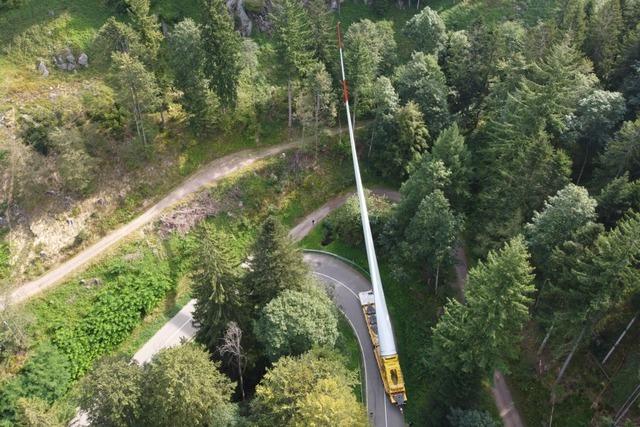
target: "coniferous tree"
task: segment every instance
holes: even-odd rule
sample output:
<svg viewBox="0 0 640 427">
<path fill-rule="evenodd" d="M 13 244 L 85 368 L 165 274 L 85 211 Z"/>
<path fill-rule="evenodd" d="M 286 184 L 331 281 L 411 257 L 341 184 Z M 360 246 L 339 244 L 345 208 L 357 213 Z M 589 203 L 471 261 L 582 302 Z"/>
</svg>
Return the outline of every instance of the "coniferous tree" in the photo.
<svg viewBox="0 0 640 427">
<path fill-rule="evenodd" d="M 460 132 L 458 125 L 455 123 L 443 130 L 433 145 L 430 155 L 433 159 L 442 161 L 447 168 L 451 173 L 451 184 L 447 190 L 446 196 L 450 200 L 453 207 L 460 210 L 465 207 L 465 203 L 469 196 L 469 185 L 471 174 L 471 160 L 469 151 L 466 146 L 464 137 Z"/>
<path fill-rule="evenodd" d="M 261 308 L 282 291 L 288 289 L 294 290 L 303 288 L 308 279 L 308 270 L 299 251 L 295 247 L 287 235 L 283 225 L 274 217 L 270 217 L 263 223 L 259 234 L 252 248 L 251 253 L 253 258 L 251 262 L 251 269 L 246 278 L 247 291 L 253 306 Z"/>
<path fill-rule="evenodd" d="M 404 32 L 415 44 L 417 50 L 430 54 L 437 54 L 444 46 L 446 38 L 446 27 L 444 22 L 437 12 L 431 9 L 428 5 L 417 14 L 412 17 L 405 25 Z"/>
<path fill-rule="evenodd" d="M 602 189 L 597 197 L 598 206 L 597 207 L 598 218 L 607 228 L 611 228 L 631 209 L 640 213 L 640 180 L 630 181 L 628 173 L 625 174 L 612 180 L 606 185 Z"/>
<path fill-rule="evenodd" d="M 408 264 L 418 266 L 421 270 L 426 268 L 430 276 L 435 279 L 435 291 L 438 289 L 439 274 L 442 268 L 452 265 L 452 255 L 456 241 L 463 228 L 463 219 L 452 211 L 449 202 L 441 190 L 436 190 L 423 198 L 406 230 L 404 240 L 401 245 L 402 256 Z"/>
<path fill-rule="evenodd" d="M 195 255 L 195 260 L 191 275 L 193 282 L 193 295 L 196 300 L 193 316 L 194 322 L 198 327 L 196 337 L 199 342 L 205 345 L 212 351 L 216 349 L 222 336 L 227 323 L 232 320 L 238 321 L 240 313 L 238 296 L 240 281 L 235 270 L 237 263 L 226 248 L 224 242 L 230 237 L 205 227 L 199 233 L 199 246 Z"/>
<path fill-rule="evenodd" d="M 298 78 L 304 76 L 314 57 L 312 35 L 309 16 L 299 0 L 282 0 L 275 3 L 271 15 L 274 31 L 274 39 L 277 53 L 279 57 L 279 67 L 287 82 L 288 110 L 288 127 L 291 128 L 293 123 L 293 82 Z"/>
<path fill-rule="evenodd" d="M 132 17 L 134 27 L 141 36 L 141 40 L 145 47 L 144 57 L 147 66 L 154 68 L 162 40 L 162 35 L 158 21 L 156 16 L 150 13 L 150 0 L 127 0 L 128 5 L 128 9 Z"/>
<path fill-rule="evenodd" d="M 621 51 L 621 41 L 624 28 L 620 4 L 620 0 L 608 0 L 597 4 L 590 20 L 588 33 L 585 42 L 585 49 L 589 56 L 594 62 L 595 68 L 599 76 L 604 79 L 608 79 Z"/>
<path fill-rule="evenodd" d="M 143 63 L 138 59 L 126 53 L 117 52 L 113 52 L 112 57 L 114 76 L 114 82 L 121 102 L 129 108 L 133 116 L 138 136 L 143 144 L 147 145 L 147 137 L 144 122 L 144 114 L 155 110 L 159 104 L 158 89 L 154 75 L 146 69 Z"/>
<path fill-rule="evenodd" d="M 188 18 L 176 24 L 169 38 L 168 61 L 174 73 L 174 79 L 176 86 L 183 93 L 179 101 L 190 116 L 190 122 L 196 130 L 205 130 L 210 127 L 214 119 L 216 102 L 214 94 L 210 90 L 204 72 L 205 55 L 200 28 L 193 20 Z"/>
<path fill-rule="evenodd" d="M 531 221 L 525 228 L 529 247 L 537 266 L 543 271 L 554 248 L 570 238 L 575 231 L 589 222 L 594 221 L 596 216 L 596 201 L 590 197 L 586 189 L 573 184 L 569 184 L 558 192 L 555 196 L 551 197 L 545 202 L 543 210 L 535 212 Z"/>
<path fill-rule="evenodd" d="M 606 146 L 604 152 L 599 160 L 600 166 L 600 175 L 607 177 L 617 177 L 622 175 L 627 172 L 631 179 L 635 179 L 640 178 L 640 145 L 638 142 L 640 139 L 640 118 L 634 121 L 630 121 L 623 123 L 622 128 Z"/>
<path fill-rule="evenodd" d="M 448 125 L 450 117 L 447 100 L 448 90 L 445 77 L 438 64 L 436 57 L 432 55 L 426 55 L 421 52 L 414 52 L 409 62 L 396 69 L 395 78 L 396 85 L 400 98 L 405 101 L 411 99 L 415 101 L 424 115 L 424 119 L 432 137 L 436 137 L 442 129 Z"/>
<path fill-rule="evenodd" d="M 241 38 L 234 28 L 234 22 L 227 9 L 225 2 L 221 0 L 204 0 L 204 23 L 202 29 L 202 37 L 204 49 L 204 72 L 209 82 L 209 87 L 218 97 L 222 106 L 226 107 L 235 107 L 237 96 L 237 88 L 240 75 L 240 62 Z"/>
<path fill-rule="evenodd" d="M 558 28 L 569 34 L 576 46 L 582 46 L 586 35 L 586 30 L 587 20 L 584 0 L 565 0 L 564 4 L 561 9 L 558 19 Z"/>
</svg>

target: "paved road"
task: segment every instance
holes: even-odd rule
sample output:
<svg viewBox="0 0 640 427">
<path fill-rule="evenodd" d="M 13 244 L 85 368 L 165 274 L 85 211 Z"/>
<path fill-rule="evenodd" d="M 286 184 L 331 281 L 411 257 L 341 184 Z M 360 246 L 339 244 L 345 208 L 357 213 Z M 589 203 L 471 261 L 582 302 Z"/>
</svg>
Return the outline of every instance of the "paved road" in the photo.
<svg viewBox="0 0 640 427">
<path fill-rule="evenodd" d="M 83 250 L 72 258 L 35 280 L 23 284 L 13 291 L 8 298 L 8 303 L 18 303 L 39 293 L 53 286 L 70 274 L 76 271 L 95 259 L 117 243 L 143 226 L 151 222 L 159 216 L 163 210 L 197 191 L 203 187 L 216 182 L 260 159 L 274 155 L 294 147 L 297 143 L 293 142 L 258 150 L 245 150 L 237 152 L 213 161 L 182 183 L 161 200 L 135 219 L 118 229 L 111 232 L 94 244 Z M 6 303 L 4 299 L 0 299 L 0 308 Z"/>
<path fill-rule="evenodd" d="M 494 382 L 492 388 L 492 392 L 495 403 L 505 427 L 524 427 L 524 424 L 515 405 L 507 383 L 503 375 L 499 370 L 495 370 L 493 376 Z M 456 276 L 456 287 L 459 301 L 464 302 L 464 289 L 466 280 L 468 273 L 468 265 L 464 248 L 458 247 L 455 252 L 456 264 L 455 268 Z"/>
<path fill-rule="evenodd" d="M 361 349 L 365 382 L 367 412 L 372 425 L 379 427 L 400 427 L 405 425 L 402 413 L 394 406 L 390 402 L 386 396 L 381 378 L 376 363 L 373 349 L 359 301 L 357 296 L 359 292 L 370 290 L 371 286 L 369 280 L 356 270 L 344 262 L 329 255 L 312 253 L 305 253 L 304 257 L 315 275 L 327 286 L 332 297 L 339 308 L 345 315 L 356 335 Z"/>
</svg>

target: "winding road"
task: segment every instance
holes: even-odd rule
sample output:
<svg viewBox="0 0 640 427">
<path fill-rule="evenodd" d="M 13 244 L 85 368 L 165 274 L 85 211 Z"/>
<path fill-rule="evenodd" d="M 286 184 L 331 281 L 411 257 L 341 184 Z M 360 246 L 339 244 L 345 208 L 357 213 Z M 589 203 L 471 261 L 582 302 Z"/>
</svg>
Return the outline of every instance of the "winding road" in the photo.
<svg viewBox="0 0 640 427">
<path fill-rule="evenodd" d="M 7 304 L 19 303 L 55 285 L 67 276 L 94 261 L 117 243 L 137 230 L 151 222 L 159 216 L 163 210 L 180 201 L 204 187 L 213 184 L 261 159 L 281 153 L 294 147 L 300 143 L 291 142 L 260 149 L 244 150 L 222 157 L 211 162 L 183 182 L 171 192 L 132 221 L 111 232 L 98 241 L 37 279 L 24 283 L 11 292 L 8 298 L 0 298 L 0 309 Z"/>
</svg>

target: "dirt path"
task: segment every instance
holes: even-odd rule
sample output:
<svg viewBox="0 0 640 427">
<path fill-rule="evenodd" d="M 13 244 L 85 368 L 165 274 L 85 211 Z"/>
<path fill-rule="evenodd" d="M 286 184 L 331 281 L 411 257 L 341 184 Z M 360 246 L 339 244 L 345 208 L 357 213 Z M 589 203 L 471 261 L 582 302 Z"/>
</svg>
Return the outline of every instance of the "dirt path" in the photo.
<svg viewBox="0 0 640 427">
<path fill-rule="evenodd" d="M 290 230 L 289 236 L 295 241 L 299 241 L 307 235 L 315 225 L 320 223 L 325 218 L 334 210 L 343 205 L 351 195 L 356 194 L 353 191 L 336 197 L 332 199 L 316 210 L 310 213 L 297 224 L 294 228 Z M 398 191 L 381 188 L 373 188 L 369 190 L 374 194 L 387 197 L 391 202 L 398 202 L 400 199 L 400 194 Z"/>
<path fill-rule="evenodd" d="M 505 427 L 524 427 L 521 417 L 515 405 L 507 383 L 503 375 L 499 370 L 495 370 L 493 376 L 493 381 L 492 392 L 496 406 Z M 455 252 L 456 266 L 455 264 L 456 280 L 455 286 L 458 293 L 458 297 L 461 302 L 464 302 L 464 289 L 466 280 L 468 273 L 468 266 L 465 251 L 463 247 L 458 247 Z"/>
<path fill-rule="evenodd" d="M 78 270 L 104 253 L 111 247 L 143 226 L 150 223 L 160 215 L 163 210 L 199 190 L 203 187 L 214 183 L 245 167 L 249 166 L 256 161 L 285 151 L 294 147 L 297 142 L 291 142 L 257 150 L 244 150 L 212 161 L 177 187 L 166 196 L 135 219 L 121 227 L 111 232 L 97 242 L 35 280 L 22 284 L 13 291 L 7 299 L 0 299 L 0 308 L 7 303 L 19 303 L 55 285 L 72 273 Z"/>
</svg>

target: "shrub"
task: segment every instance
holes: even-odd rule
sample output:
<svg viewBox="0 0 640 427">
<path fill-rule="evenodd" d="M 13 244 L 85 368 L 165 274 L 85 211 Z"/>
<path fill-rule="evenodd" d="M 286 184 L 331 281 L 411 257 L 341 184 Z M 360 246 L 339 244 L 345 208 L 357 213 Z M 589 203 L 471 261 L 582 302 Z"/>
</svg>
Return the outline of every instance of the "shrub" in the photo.
<svg viewBox="0 0 640 427">
<path fill-rule="evenodd" d="M 50 110 L 43 107 L 35 107 L 23 111 L 19 118 L 18 122 L 20 126 L 21 132 L 20 136 L 22 137 L 24 143 L 32 147 L 38 152 L 43 155 L 48 155 L 52 147 L 52 144 L 49 135 L 51 131 L 58 123 L 55 114 Z"/>
<path fill-rule="evenodd" d="M 141 260 L 131 265 L 122 260 L 113 264 L 107 272 L 107 283 L 94 302 L 92 309 L 78 325 L 59 328 L 54 335 L 54 343 L 68 356 L 71 363 L 73 376 L 76 378 L 86 371 L 98 357 L 114 348 L 125 340 L 144 315 L 150 312 L 162 299 L 173 286 L 167 263 L 147 253 Z"/>
<path fill-rule="evenodd" d="M 330 223 L 329 227 L 336 237 L 349 244 L 355 246 L 360 245 L 363 241 L 363 235 L 359 204 L 357 196 L 353 195 L 347 201 L 344 205 L 329 216 L 328 221 Z M 384 229 L 384 225 L 390 217 L 391 211 L 391 205 L 386 198 L 374 195 L 367 190 L 366 195 L 370 223 L 374 239 L 378 238 Z"/>
<path fill-rule="evenodd" d="M 72 377 L 69 360 L 63 353 L 49 343 L 43 343 L 37 349 L 34 354 L 27 362 L 17 376 L 5 384 L 0 394 L 0 417 L 4 425 L 13 425 L 18 411 L 18 400 L 25 397 L 41 399 L 46 402 L 51 403 L 65 394 L 70 386 Z"/>
</svg>

